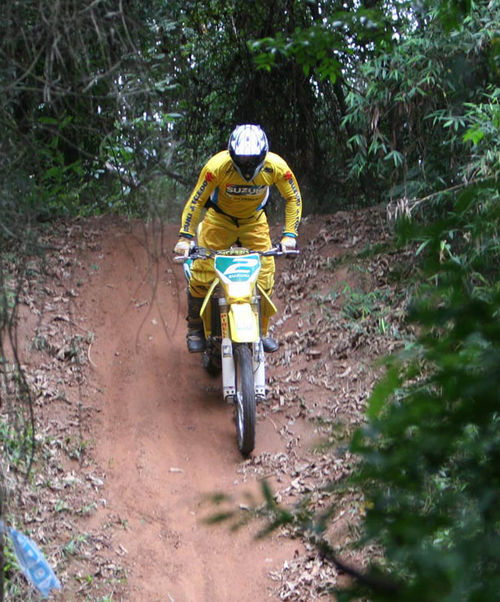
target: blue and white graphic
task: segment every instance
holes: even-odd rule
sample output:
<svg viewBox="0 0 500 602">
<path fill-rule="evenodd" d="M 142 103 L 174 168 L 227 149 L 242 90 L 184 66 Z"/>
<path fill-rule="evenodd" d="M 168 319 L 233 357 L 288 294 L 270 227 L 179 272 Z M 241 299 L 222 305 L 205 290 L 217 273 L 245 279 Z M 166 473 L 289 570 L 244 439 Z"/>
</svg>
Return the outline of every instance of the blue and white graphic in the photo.
<svg viewBox="0 0 500 602">
<path fill-rule="evenodd" d="M 61 584 L 39 548 L 31 539 L 14 529 L 6 526 L 4 522 L 0 520 L 0 531 L 10 536 L 13 544 L 15 554 L 20 568 L 28 581 L 41 593 L 43 597 L 47 597 L 52 589 L 61 589 Z"/>
<path fill-rule="evenodd" d="M 260 269 L 260 257 L 256 254 L 241 256 L 217 256 L 215 259 L 215 269 L 226 282 L 233 282 L 250 281 L 257 276 Z"/>
</svg>

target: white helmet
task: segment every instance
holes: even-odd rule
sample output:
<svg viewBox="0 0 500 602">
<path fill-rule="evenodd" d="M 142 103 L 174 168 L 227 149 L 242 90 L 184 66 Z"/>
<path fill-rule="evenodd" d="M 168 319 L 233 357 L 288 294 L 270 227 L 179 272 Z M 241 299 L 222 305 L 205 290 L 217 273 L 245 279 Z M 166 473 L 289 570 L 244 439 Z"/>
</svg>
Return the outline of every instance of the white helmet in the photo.
<svg viewBox="0 0 500 602">
<path fill-rule="evenodd" d="M 265 132 L 257 125 L 244 124 L 236 127 L 230 135 L 228 149 L 235 168 L 240 175 L 247 181 L 253 180 L 262 168 L 269 149 L 268 141 Z"/>
</svg>

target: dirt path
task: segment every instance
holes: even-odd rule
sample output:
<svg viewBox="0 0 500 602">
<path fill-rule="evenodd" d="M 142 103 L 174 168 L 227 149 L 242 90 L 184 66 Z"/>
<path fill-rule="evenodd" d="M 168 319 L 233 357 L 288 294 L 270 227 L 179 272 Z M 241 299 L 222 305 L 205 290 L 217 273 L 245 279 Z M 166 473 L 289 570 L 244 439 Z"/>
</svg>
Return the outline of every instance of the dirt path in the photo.
<svg viewBox="0 0 500 602">
<path fill-rule="evenodd" d="M 293 557 L 296 544 L 286 539 L 255 541 L 247 528 L 232 534 L 225 526 L 207 527 L 202 521 L 213 509 L 203 498 L 217 490 L 240 497 L 247 491 L 256 489 L 256 482 L 241 471 L 242 459 L 237 450 L 231 408 L 220 401 L 219 381 L 210 379 L 201 368 L 199 355 L 188 355 L 185 346 L 185 288 L 181 268 L 170 263 L 170 252 L 178 230 L 175 225 L 156 233 L 140 224 L 133 226 L 103 220 L 99 226 L 100 247 L 83 258 L 91 275 L 84 295 L 76 299 L 77 310 L 95 336 L 90 352 L 94 383 L 100 393 L 93 402 L 100 411 L 93 443 L 96 458 L 107 476 L 103 493 L 105 508 L 96 513 L 87 524 L 93 529 L 110 521 L 116 521 L 113 548 L 121 551 L 128 573 L 125 600 L 151 602 L 252 601 L 279 598 L 272 594 L 273 583 L 269 578 L 269 571 L 279 569 L 285 559 Z M 256 453 L 265 449 L 275 453 L 285 445 L 278 432 L 276 422 L 259 420 Z"/>
</svg>

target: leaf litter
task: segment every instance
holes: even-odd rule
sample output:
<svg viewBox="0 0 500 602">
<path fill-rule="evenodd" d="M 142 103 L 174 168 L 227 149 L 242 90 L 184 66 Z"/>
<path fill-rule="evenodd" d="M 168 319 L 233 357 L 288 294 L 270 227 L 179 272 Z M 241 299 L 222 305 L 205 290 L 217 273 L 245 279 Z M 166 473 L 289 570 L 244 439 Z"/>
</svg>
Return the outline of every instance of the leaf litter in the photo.
<svg viewBox="0 0 500 602">
<path fill-rule="evenodd" d="M 399 348 L 412 334 L 404 322 L 409 291 L 398 289 L 398 270 L 409 264 L 409 250 L 403 251 L 396 257 L 388 257 L 382 250 L 391 237 L 391 230 L 380 207 L 353 212 L 340 212 L 327 216 L 305 218 L 300 238 L 304 245 L 299 256 L 278 269 L 275 293 L 281 305 L 281 314 L 272 327 L 273 334 L 281 343 L 279 351 L 268 357 L 269 390 L 266 404 L 259 408 L 259 420 L 281 417 L 285 422 L 279 432 L 286 442 L 286 452 L 277 454 L 261 453 L 241 465 L 240 472 L 263 478 L 272 476 L 274 499 L 285 507 L 300 508 L 305 502 L 309 513 L 334 508 L 326 536 L 342 560 L 362 569 L 377 552 L 373 545 L 360 550 L 353 545 L 361 527 L 365 504 L 361 493 L 345 483 L 357 462 L 348 449 L 349 435 L 365 421 L 364 414 L 370 393 L 381 372 L 377 360 Z M 276 585 L 274 592 L 281 600 L 301 601 L 330 598 L 332 589 L 347 580 L 333 564 L 321 557 L 314 546 L 305 538 L 303 550 L 270 575 Z M 293 525 L 284 527 L 283 536 L 301 537 Z M 314 436 L 304 436 L 300 422 L 312 426 Z"/>
<path fill-rule="evenodd" d="M 0 406 L 0 425 L 8 425 L 22 400 L 16 398 L 15 387 L 8 386 L 18 377 L 13 365 L 14 349 L 19 355 L 34 409 L 36 456 L 30 479 L 25 478 L 26 466 L 7 450 L 8 440 L 0 440 L 2 459 L 0 464 L 5 490 L 4 518 L 26 533 L 44 549 L 47 559 L 65 586 L 62 592 L 51 596 L 55 600 L 84 599 L 90 590 L 94 596 L 119 594 L 124 582 L 125 570 L 120 561 L 124 550 L 114 550 L 111 541 L 112 525 L 94 530 L 88 522 L 98 508 L 106 505 L 104 494 L 105 476 L 92 459 L 92 421 L 98 409 L 92 405 L 93 392 L 88 373 L 93 333 L 87 331 L 80 317 L 72 315 L 71 300 L 79 295 L 77 290 L 89 276 L 89 270 L 78 257 L 86 249 L 95 249 L 99 244 L 97 231 L 72 223 L 60 225 L 41 241 L 47 250 L 46 255 L 30 259 L 29 270 L 21 271 L 13 262 L 9 267 L 9 279 L 19 291 L 16 319 L 16 342 L 2 363 L 4 389 Z M 38 596 L 17 570 L 11 569 L 8 574 L 10 599 L 37 600 Z"/>
</svg>

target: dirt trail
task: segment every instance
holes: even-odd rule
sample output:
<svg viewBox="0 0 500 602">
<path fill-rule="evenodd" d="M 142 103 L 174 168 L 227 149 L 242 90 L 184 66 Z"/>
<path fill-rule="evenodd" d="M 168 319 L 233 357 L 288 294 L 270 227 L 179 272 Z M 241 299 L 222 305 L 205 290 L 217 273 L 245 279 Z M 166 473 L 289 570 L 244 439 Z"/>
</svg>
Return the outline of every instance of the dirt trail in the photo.
<svg viewBox="0 0 500 602">
<path fill-rule="evenodd" d="M 278 570 L 286 559 L 292 557 L 296 544 L 285 539 L 256 542 L 247 528 L 231 534 L 225 526 L 208 527 L 201 522 L 214 508 L 202 500 L 207 495 L 219 490 L 240 497 L 247 491 L 256 489 L 256 484 L 240 470 L 242 459 L 237 450 L 231 407 L 221 402 L 218 382 L 204 373 L 198 355 L 189 355 L 185 347 L 185 288 L 181 267 L 171 264 L 170 253 L 176 238 L 176 225 L 155 233 L 140 223 L 134 226 L 103 220 L 99 226 L 100 248 L 84 258 L 91 276 L 84 295 L 77 300 L 77 309 L 96 336 L 90 352 L 95 384 L 101 392 L 93 402 L 100 410 L 93 446 L 97 461 L 106 473 L 105 507 L 90 519 L 92 529 L 112 520 L 117 523 L 112 547 L 123 553 L 124 563 L 128 566 L 127 595 L 119 599 L 137 602 L 250 601 L 279 598 L 270 594 L 273 584 L 268 575 L 270 570 Z M 284 446 L 274 422 L 258 420 L 256 454 L 264 449 L 273 452 Z"/>
</svg>

